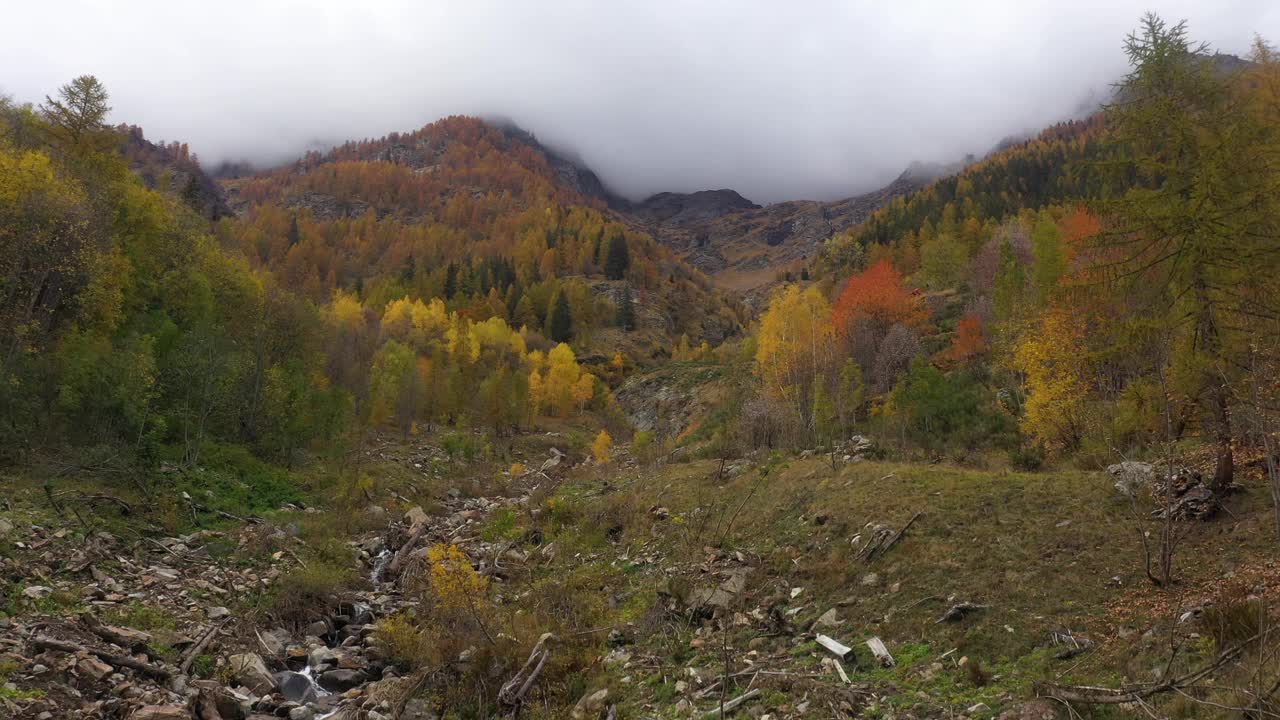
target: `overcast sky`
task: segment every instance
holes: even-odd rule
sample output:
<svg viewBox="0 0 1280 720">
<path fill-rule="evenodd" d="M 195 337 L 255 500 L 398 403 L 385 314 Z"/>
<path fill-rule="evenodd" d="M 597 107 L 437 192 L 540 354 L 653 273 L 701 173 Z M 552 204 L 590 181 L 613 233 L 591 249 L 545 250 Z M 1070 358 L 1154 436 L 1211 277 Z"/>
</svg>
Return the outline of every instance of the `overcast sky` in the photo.
<svg viewBox="0 0 1280 720">
<path fill-rule="evenodd" d="M 1255 31 L 1280 43 L 1280 0 L 961 0 L 943 1 L 667 0 L 329 0 L 310 2 L 275 0 L 16 0 L 4 8 L 0 45 L 0 92 L 34 102 L 76 74 L 95 73 L 112 92 L 113 121 L 141 125 L 150 139 L 186 140 L 209 167 L 224 158 L 278 163 L 311 146 L 413 129 L 447 114 L 506 115 L 553 145 L 572 147 L 612 188 L 634 198 L 658 191 L 732 187 L 757 202 L 846 196 L 884 183 L 912 160 L 947 161 L 1077 113 L 1085 99 L 1098 96 L 1124 71 L 1123 38 L 1147 8 L 1190 23 L 1193 36 L 1225 52 L 1244 53 Z"/>
</svg>

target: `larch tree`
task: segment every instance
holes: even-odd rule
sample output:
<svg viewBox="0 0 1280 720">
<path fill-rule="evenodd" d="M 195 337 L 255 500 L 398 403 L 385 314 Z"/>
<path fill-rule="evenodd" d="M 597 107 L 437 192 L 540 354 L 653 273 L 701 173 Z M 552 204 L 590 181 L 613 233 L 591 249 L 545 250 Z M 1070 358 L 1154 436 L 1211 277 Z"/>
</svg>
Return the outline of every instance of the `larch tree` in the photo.
<svg viewBox="0 0 1280 720">
<path fill-rule="evenodd" d="M 108 105 L 109 95 L 104 85 L 93 75 L 81 75 L 60 88 L 58 100 L 48 96 L 41 109 L 49 122 L 53 133 L 61 143 L 74 148 L 81 148 L 87 144 L 98 145 L 101 132 L 105 129 L 105 118 L 112 108 Z"/>
<path fill-rule="evenodd" d="M 1127 38 L 1126 51 L 1133 68 L 1121 86 L 1120 100 L 1107 108 L 1109 122 L 1129 152 L 1120 169 L 1139 178 L 1138 185 L 1119 198 L 1100 204 L 1112 227 L 1100 236 L 1108 279 L 1140 299 L 1147 311 L 1160 318 L 1174 333 L 1175 365 L 1197 371 L 1179 373 L 1188 384 L 1179 390 L 1196 399 L 1201 428 L 1216 447 L 1215 490 L 1225 491 L 1234 476 L 1232 405 L 1238 400 L 1241 361 L 1255 319 L 1280 312 L 1280 298 L 1271 284 L 1280 264 L 1277 222 L 1280 217 L 1280 154 L 1275 123 L 1262 122 L 1232 78 L 1221 71 L 1203 46 L 1192 44 L 1184 22 L 1170 26 L 1154 14 L 1146 15 L 1140 30 Z"/>
</svg>

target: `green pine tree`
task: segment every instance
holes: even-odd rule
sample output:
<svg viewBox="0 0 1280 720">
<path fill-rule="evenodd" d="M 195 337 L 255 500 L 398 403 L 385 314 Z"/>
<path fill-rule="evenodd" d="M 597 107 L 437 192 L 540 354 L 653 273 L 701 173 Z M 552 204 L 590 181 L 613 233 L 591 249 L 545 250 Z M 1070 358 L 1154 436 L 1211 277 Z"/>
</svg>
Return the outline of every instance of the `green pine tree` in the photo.
<svg viewBox="0 0 1280 720">
<path fill-rule="evenodd" d="M 635 316 L 634 305 L 631 292 L 629 287 L 625 287 L 616 312 L 616 324 L 625 331 L 630 331 L 635 329 Z"/>
<path fill-rule="evenodd" d="M 558 292 L 553 301 L 548 320 L 548 335 L 554 342 L 568 342 L 572 337 L 573 327 L 569 304 L 567 298 L 563 292 Z"/>
</svg>

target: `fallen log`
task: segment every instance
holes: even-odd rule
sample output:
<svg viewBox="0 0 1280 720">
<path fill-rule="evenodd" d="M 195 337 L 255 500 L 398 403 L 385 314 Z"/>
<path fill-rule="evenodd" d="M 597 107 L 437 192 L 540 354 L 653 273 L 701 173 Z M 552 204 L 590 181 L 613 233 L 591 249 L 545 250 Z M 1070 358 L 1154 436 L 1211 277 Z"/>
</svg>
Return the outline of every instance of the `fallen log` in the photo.
<svg viewBox="0 0 1280 720">
<path fill-rule="evenodd" d="M 71 654 L 86 652 L 117 668 L 127 668 L 161 681 L 169 681 L 172 677 L 172 672 L 162 666 L 149 664 L 130 656 L 124 656 L 70 642 L 58 640 L 47 636 L 36 636 L 30 642 L 35 648 L 43 650 L 54 650 Z"/>
<path fill-rule="evenodd" d="M 761 692 L 759 688 L 755 688 L 732 700 L 724 703 L 722 707 L 718 707 L 703 714 L 703 719 L 721 718 L 730 714 L 746 703 L 759 696 Z"/>
<path fill-rule="evenodd" d="M 417 524 L 414 528 L 410 536 L 396 553 L 386 569 L 387 572 L 394 576 L 398 572 L 421 538 L 426 531 L 428 523 L 423 522 Z"/>
<path fill-rule="evenodd" d="M 80 624 L 88 630 L 103 639 L 133 653 L 141 653 L 153 660 L 159 659 L 157 655 L 147 646 L 151 639 L 150 634 L 140 631 L 112 626 L 103 624 L 96 616 L 86 613 L 80 617 Z"/>
</svg>

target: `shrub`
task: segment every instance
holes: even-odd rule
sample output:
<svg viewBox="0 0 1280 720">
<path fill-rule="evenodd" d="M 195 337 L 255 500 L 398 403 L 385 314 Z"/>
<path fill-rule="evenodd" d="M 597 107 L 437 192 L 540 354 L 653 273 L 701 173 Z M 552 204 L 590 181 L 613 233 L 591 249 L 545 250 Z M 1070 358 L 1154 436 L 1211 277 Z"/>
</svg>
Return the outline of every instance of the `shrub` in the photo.
<svg viewBox="0 0 1280 720">
<path fill-rule="evenodd" d="M 281 622 L 300 626 L 317 618 L 330 615 L 340 601 L 343 594 L 355 585 L 357 577 L 351 564 L 335 564 L 321 559 L 287 573 L 278 580 L 272 590 L 269 606 L 270 612 Z"/>
<path fill-rule="evenodd" d="M 1250 596 L 1246 587 L 1234 583 L 1222 589 L 1212 603 L 1205 608 L 1201 616 L 1200 621 L 1220 652 L 1250 640 L 1259 634 L 1267 624 L 1267 609 L 1264 603 L 1258 598 Z"/>
<path fill-rule="evenodd" d="M 1042 467 L 1046 458 L 1046 454 L 1042 446 L 1036 445 L 1027 446 L 1023 445 L 1011 450 L 1009 454 L 1011 465 L 1016 469 L 1026 471 L 1036 471 Z"/>
<path fill-rule="evenodd" d="M 442 447 L 446 453 L 451 459 L 456 460 L 460 458 L 468 462 L 473 462 L 486 453 L 488 448 L 482 440 L 474 435 L 461 433 L 451 433 L 444 436 L 441 441 Z"/>
</svg>

